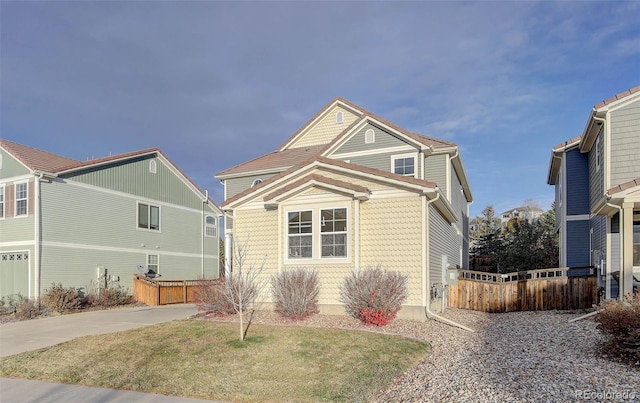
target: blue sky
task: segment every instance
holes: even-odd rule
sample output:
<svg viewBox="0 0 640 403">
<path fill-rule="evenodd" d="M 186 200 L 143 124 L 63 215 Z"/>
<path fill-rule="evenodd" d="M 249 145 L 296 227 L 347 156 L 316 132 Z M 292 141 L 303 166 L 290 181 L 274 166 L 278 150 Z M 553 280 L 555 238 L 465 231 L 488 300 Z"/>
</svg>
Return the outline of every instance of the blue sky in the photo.
<svg viewBox="0 0 640 403">
<path fill-rule="evenodd" d="M 54 1 L 0 2 L 0 74 L 1 137 L 79 160 L 159 146 L 173 161 L 218 202 L 222 202 L 222 187 L 213 174 L 236 164 L 271 151 L 337 95 L 347 99 L 411 131 L 458 143 L 475 199 L 470 211 L 473 217 L 491 203 L 498 213 L 532 200 L 549 209 L 554 191 L 546 182 L 551 147 L 581 133 L 592 105 L 640 83 L 640 2 L 288 2 Z"/>
</svg>

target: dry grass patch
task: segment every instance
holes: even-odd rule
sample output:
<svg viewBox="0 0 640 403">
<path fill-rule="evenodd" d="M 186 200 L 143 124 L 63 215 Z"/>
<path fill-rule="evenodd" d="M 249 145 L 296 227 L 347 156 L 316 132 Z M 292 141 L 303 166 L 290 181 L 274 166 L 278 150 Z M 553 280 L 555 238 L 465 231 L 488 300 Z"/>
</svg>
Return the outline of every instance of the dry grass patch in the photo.
<svg viewBox="0 0 640 403">
<path fill-rule="evenodd" d="M 0 359 L 0 375 L 10 376 L 181 396 L 253 402 L 262 401 L 367 401 L 378 391 L 388 386 L 393 379 L 420 361 L 429 350 L 427 343 L 399 337 L 366 332 L 297 327 L 285 327 L 253 325 L 245 342 L 239 342 L 237 334 L 237 324 L 200 321 L 177 321 L 109 335 L 84 337 L 49 348 Z"/>
</svg>

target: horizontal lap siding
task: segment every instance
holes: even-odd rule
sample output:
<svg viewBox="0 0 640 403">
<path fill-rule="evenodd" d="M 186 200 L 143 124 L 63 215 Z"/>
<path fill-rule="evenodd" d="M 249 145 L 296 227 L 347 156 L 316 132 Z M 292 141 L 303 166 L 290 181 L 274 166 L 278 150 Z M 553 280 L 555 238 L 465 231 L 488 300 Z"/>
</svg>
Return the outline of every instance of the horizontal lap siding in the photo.
<svg viewBox="0 0 640 403">
<path fill-rule="evenodd" d="M 17 176 L 21 176 L 30 174 L 30 171 L 21 163 L 17 160 L 11 155 L 4 151 L 5 150 L 0 149 L 0 155 L 2 159 L 2 169 L 0 169 L 0 179 L 5 179 Z"/>
<path fill-rule="evenodd" d="M 590 262 L 590 252 L 589 247 L 590 231 L 589 220 L 574 220 L 567 222 L 567 265 L 570 267 L 589 266 Z"/>
<path fill-rule="evenodd" d="M 460 264 L 459 252 L 462 244 L 461 237 L 457 235 L 454 227 L 448 223 L 432 204 L 429 208 L 429 249 L 430 256 L 429 261 L 430 283 L 442 283 L 442 256 L 447 255 L 448 265 L 453 265 Z"/>
<path fill-rule="evenodd" d="M 157 245 L 160 250 L 184 253 L 200 253 L 202 242 L 202 212 L 195 210 L 185 210 L 177 207 L 154 203 L 160 206 L 160 231 L 141 230 L 137 228 L 137 198 L 104 192 L 99 189 L 82 187 L 66 183 L 54 182 L 42 185 L 42 240 L 49 242 L 63 242 L 72 244 L 93 245 L 105 247 L 132 248 L 141 248 L 143 243 L 148 249 Z M 217 238 L 205 238 L 206 249 L 217 253 Z"/>
<path fill-rule="evenodd" d="M 611 112 L 611 122 L 610 126 L 611 134 L 611 187 L 636 179 L 640 177 L 640 100 Z"/>
<path fill-rule="evenodd" d="M 405 151 L 403 152 L 398 152 L 375 154 L 346 158 L 351 163 L 364 166 L 375 169 L 381 170 L 387 172 L 392 172 L 391 166 L 392 157 L 401 154 L 413 154 L 416 158 L 416 163 L 419 163 L 418 158 L 418 152 Z M 419 168 L 420 167 L 416 166 L 416 173 Z"/>
<path fill-rule="evenodd" d="M 589 165 L 589 174 L 590 182 L 589 186 L 590 192 L 590 208 L 592 211 L 603 197 L 604 191 L 604 178 L 603 174 L 604 168 L 604 162 L 601 158 L 601 165 L 599 170 L 596 169 L 597 166 L 596 161 L 596 146 L 595 143 L 588 155 Z M 603 135 L 601 134 L 597 137 L 596 141 L 599 145 L 600 149 L 603 150 Z M 601 155 L 604 155 L 603 151 Z"/>
<path fill-rule="evenodd" d="M 35 237 L 35 215 L 31 215 L 17 218 L 8 217 L 0 221 L 0 242 L 34 241 Z"/>
<path fill-rule="evenodd" d="M 443 193 L 446 194 L 448 186 L 446 179 L 446 173 L 447 155 L 432 155 L 425 158 L 425 180 L 430 181 L 436 183 Z"/>
<path fill-rule="evenodd" d="M 309 146 L 326 144 L 330 142 L 356 120 L 357 116 L 343 108 L 337 106 L 332 109 L 300 138 L 287 148 L 295 148 Z M 343 112 L 343 123 L 336 123 L 336 114 L 339 110 Z"/>
<path fill-rule="evenodd" d="M 421 234 L 422 228 L 422 201 L 417 195 L 412 197 L 376 200 L 370 200 L 361 204 L 361 267 L 373 267 L 380 265 L 386 269 L 395 270 L 405 273 L 409 276 L 408 288 L 409 294 L 406 304 L 419 306 L 422 302 L 422 261 L 421 252 L 422 238 Z"/>
<path fill-rule="evenodd" d="M 589 170 L 588 155 L 580 152 L 577 148 L 566 152 L 566 179 L 567 194 L 566 207 L 567 215 L 576 215 L 589 214 Z"/>
<path fill-rule="evenodd" d="M 275 175 L 276 174 L 266 174 L 264 175 L 256 175 L 244 177 L 229 179 L 225 180 L 226 199 L 228 199 L 245 190 L 251 187 L 253 183 L 256 179 L 261 179 L 263 182 Z"/>
<path fill-rule="evenodd" d="M 337 154 L 368 151 L 373 151 L 385 148 L 407 146 L 406 142 L 373 125 L 368 124 L 357 132 L 339 148 L 333 154 Z M 375 141 L 372 143 L 365 143 L 365 132 L 369 129 L 374 130 L 375 136 Z"/>
</svg>

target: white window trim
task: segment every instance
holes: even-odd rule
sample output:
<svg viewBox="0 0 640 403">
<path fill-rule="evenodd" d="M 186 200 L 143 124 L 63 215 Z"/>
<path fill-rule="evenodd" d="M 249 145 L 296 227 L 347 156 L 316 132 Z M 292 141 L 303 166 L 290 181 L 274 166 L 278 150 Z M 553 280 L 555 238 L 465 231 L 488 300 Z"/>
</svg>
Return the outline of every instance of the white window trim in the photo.
<svg viewBox="0 0 640 403">
<path fill-rule="evenodd" d="M 157 162 L 155 159 L 151 159 L 149 162 L 149 172 L 153 174 L 157 174 Z"/>
<path fill-rule="evenodd" d="M 335 116 L 336 124 L 340 124 L 344 122 L 344 115 L 342 111 L 338 111 Z"/>
<path fill-rule="evenodd" d="M 13 210 L 14 217 L 27 217 L 29 213 L 29 181 L 24 181 L 22 182 L 18 182 L 14 183 L 14 212 Z M 22 184 L 26 185 L 26 197 L 18 199 L 17 195 L 18 189 L 18 185 L 22 185 Z M 25 206 L 26 204 L 26 214 L 18 214 L 18 201 L 26 200 Z"/>
<path fill-rule="evenodd" d="M 402 176 L 412 177 L 416 177 L 418 171 L 417 160 L 415 153 L 408 153 L 406 154 L 402 154 L 392 155 L 391 158 L 390 171 L 391 173 L 395 173 L 395 161 L 399 159 L 403 159 L 412 158 L 414 162 L 414 171 L 413 175 L 404 175 Z"/>
<path fill-rule="evenodd" d="M 365 144 L 371 144 L 375 143 L 375 131 L 371 128 L 366 130 L 364 136 L 365 140 Z"/>
<path fill-rule="evenodd" d="M 160 274 L 160 255 L 157 253 L 147 253 L 146 256 L 146 260 L 145 265 L 148 271 L 149 269 L 149 257 L 152 256 L 156 256 L 157 258 L 156 270 L 154 270 L 156 274 Z"/>
<path fill-rule="evenodd" d="M 285 241 L 283 246 L 284 250 L 284 264 L 297 264 L 301 262 L 308 264 L 338 264 L 349 263 L 351 259 L 351 232 L 350 228 L 351 218 L 351 206 L 347 204 L 332 205 L 327 205 L 308 207 L 304 206 L 293 206 L 283 210 L 284 218 L 284 224 L 283 228 Z M 345 209 L 347 222 L 345 234 L 346 238 L 345 242 L 346 252 L 346 256 L 342 257 L 322 257 L 321 211 L 326 210 L 334 210 L 337 209 Z M 312 258 L 295 258 L 289 257 L 289 251 L 288 214 L 294 212 L 301 212 L 304 211 L 312 211 L 312 230 L 311 234 L 312 240 Z M 336 234 L 335 232 L 330 234 Z"/>
<path fill-rule="evenodd" d="M 252 187 L 256 186 L 263 182 L 263 179 L 261 178 L 257 178 L 253 180 L 251 186 Z"/>
<path fill-rule="evenodd" d="M 161 205 L 150 202 L 137 200 L 136 205 L 136 219 L 135 224 L 137 230 L 155 233 L 160 233 L 163 227 L 162 222 L 162 210 Z M 140 204 L 144 204 L 148 206 L 148 211 L 149 217 L 148 215 L 149 224 L 150 226 L 150 215 L 151 207 L 158 207 L 158 224 L 159 228 L 157 229 L 145 228 L 141 228 L 139 225 L 140 219 L 139 221 Z"/>
</svg>

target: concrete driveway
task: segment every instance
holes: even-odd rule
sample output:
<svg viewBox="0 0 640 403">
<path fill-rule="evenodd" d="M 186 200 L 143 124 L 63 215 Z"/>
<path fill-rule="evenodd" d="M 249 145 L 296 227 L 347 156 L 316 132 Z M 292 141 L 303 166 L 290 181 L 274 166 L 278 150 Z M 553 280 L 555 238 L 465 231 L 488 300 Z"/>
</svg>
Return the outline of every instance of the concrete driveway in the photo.
<svg viewBox="0 0 640 403">
<path fill-rule="evenodd" d="M 194 304 L 172 305 L 156 307 L 137 307 L 88 312 L 17 322 L 7 323 L 0 325 L 0 357 L 3 357 L 54 345 L 82 336 L 112 333 L 175 320 L 185 319 L 198 312 Z M 1 403 L 57 402 L 135 402 L 174 403 L 205 402 L 204 400 L 101 388 L 53 383 L 23 379 L 5 378 L 0 377 L 0 399 Z"/>
<path fill-rule="evenodd" d="M 112 333 L 175 320 L 184 319 L 197 313 L 197 307 L 193 304 L 182 304 L 153 307 L 145 306 L 78 313 L 25 321 L 7 323 L 0 325 L 0 357 L 3 357 L 54 345 L 82 336 Z"/>
</svg>

